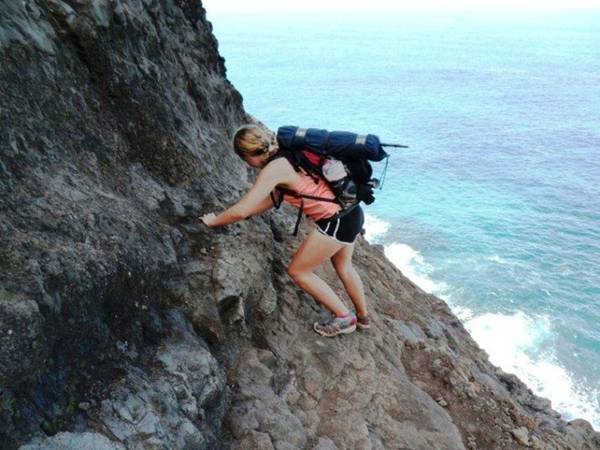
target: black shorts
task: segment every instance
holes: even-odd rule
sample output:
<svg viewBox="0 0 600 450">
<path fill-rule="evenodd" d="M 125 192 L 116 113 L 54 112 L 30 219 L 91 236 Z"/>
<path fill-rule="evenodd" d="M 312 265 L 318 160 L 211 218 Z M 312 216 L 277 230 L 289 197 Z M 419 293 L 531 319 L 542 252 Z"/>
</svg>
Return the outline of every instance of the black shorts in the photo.
<svg viewBox="0 0 600 450">
<path fill-rule="evenodd" d="M 338 219 L 337 214 L 330 218 L 323 219 L 316 221 L 317 227 L 320 232 L 329 236 L 340 243 L 348 245 L 354 243 L 356 237 L 362 230 L 364 223 L 364 214 L 360 206 L 356 206 L 354 209 L 342 217 Z"/>
</svg>

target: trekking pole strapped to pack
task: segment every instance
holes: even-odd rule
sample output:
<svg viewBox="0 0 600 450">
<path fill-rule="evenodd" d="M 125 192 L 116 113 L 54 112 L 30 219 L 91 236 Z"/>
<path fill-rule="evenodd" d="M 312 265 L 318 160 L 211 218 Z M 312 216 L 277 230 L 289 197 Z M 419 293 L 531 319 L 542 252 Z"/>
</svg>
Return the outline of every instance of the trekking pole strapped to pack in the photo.
<svg viewBox="0 0 600 450">
<path fill-rule="evenodd" d="M 408 146 L 400 144 L 382 143 L 381 142 L 381 146 L 386 147 L 404 148 L 409 148 Z"/>
</svg>

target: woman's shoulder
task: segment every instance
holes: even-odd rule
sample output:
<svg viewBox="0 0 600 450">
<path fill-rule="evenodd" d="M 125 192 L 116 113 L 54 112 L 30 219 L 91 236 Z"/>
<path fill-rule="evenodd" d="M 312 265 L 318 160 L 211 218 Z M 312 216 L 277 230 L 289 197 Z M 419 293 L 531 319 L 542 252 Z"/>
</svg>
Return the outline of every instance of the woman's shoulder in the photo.
<svg viewBox="0 0 600 450">
<path fill-rule="evenodd" d="M 294 168 L 290 162 L 284 157 L 277 157 L 270 161 L 262 170 L 271 173 L 277 173 L 282 180 L 280 184 L 292 184 L 297 181 L 300 174 L 294 170 Z"/>
<path fill-rule="evenodd" d="M 276 171 L 281 171 L 289 173 L 296 173 L 292 165 L 288 160 L 288 159 L 282 156 L 283 157 L 278 157 L 273 159 L 266 164 L 263 170 Z"/>
</svg>

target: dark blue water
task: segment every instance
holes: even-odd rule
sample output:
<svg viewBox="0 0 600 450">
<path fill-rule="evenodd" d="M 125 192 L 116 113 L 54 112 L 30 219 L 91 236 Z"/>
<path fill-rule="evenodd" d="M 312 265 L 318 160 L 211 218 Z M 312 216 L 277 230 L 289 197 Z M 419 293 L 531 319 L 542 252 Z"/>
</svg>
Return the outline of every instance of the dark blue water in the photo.
<svg viewBox="0 0 600 450">
<path fill-rule="evenodd" d="M 536 393 L 552 399 L 553 406 L 568 418 L 584 417 L 600 429 L 600 13 L 472 14 L 428 12 L 379 16 L 349 15 L 338 18 L 299 16 L 211 16 L 230 79 L 244 96 L 246 109 L 272 128 L 287 124 L 376 133 L 386 140 L 408 144 L 411 148 L 392 152 L 386 181 L 374 204 L 367 208 L 369 239 L 385 244 L 388 257 L 420 286 L 446 299 L 494 363 L 522 377 Z"/>
</svg>

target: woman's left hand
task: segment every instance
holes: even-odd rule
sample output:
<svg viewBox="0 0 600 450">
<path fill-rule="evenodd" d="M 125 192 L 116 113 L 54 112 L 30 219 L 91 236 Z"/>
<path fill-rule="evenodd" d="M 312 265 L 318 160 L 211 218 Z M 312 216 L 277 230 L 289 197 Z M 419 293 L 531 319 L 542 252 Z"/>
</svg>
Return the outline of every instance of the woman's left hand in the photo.
<svg viewBox="0 0 600 450">
<path fill-rule="evenodd" d="M 216 215 L 213 213 L 209 213 L 200 217 L 200 219 L 206 226 L 211 227 L 212 227 L 216 218 Z"/>
</svg>

